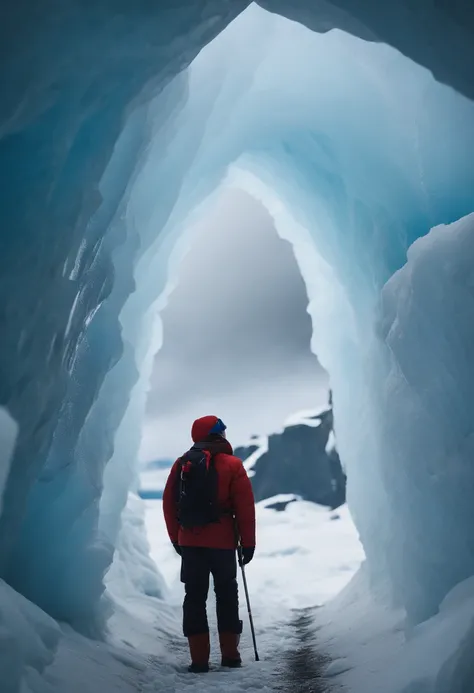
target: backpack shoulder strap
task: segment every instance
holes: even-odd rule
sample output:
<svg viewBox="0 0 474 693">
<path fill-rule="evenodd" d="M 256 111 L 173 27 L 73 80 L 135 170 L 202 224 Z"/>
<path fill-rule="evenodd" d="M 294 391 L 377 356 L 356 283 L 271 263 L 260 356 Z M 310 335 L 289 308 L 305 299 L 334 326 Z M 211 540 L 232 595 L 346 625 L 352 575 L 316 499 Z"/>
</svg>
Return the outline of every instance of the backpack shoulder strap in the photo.
<svg viewBox="0 0 474 693">
<path fill-rule="evenodd" d="M 206 465 L 209 469 L 210 462 L 214 456 L 212 452 L 203 445 L 202 448 L 199 444 L 195 444 L 188 452 L 183 455 L 183 458 L 186 458 L 186 461 L 192 461 L 193 459 L 197 460 L 197 459 L 201 460 L 203 456 L 206 458 Z"/>
</svg>

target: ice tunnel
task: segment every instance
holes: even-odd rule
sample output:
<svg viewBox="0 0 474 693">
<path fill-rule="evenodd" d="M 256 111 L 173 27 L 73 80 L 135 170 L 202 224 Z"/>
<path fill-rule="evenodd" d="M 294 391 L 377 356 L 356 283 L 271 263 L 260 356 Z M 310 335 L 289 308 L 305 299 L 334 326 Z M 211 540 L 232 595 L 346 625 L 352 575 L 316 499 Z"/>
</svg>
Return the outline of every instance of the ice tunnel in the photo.
<svg viewBox="0 0 474 693">
<path fill-rule="evenodd" d="M 432 615 L 451 588 L 474 572 L 472 486 L 472 330 L 471 326 L 474 188 L 474 10 L 469 2 L 425 4 L 344 0 L 312 3 L 301 0 L 193 0 L 177 2 L 20 2 L 2 8 L 0 140 L 2 229 L 0 255 L 0 403 L 19 426 L 15 449 L 5 480 L 0 528 L 0 574 L 7 582 L 54 617 L 95 633 L 103 620 L 103 579 L 118 545 L 118 560 L 129 561 L 121 536 L 138 528 L 122 514 L 135 479 L 134 469 L 152 360 L 160 341 L 159 311 L 193 220 L 203 215 L 217 189 L 230 181 L 262 200 L 274 217 L 279 233 L 293 243 L 318 328 L 315 350 L 332 378 L 340 451 L 349 475 L 349 503 L 365 548 L 374 590 L 403 607 L 415 623 Z M 148 573 L 147 591 L 158 594 L 161 584 Z"/>
</svg>

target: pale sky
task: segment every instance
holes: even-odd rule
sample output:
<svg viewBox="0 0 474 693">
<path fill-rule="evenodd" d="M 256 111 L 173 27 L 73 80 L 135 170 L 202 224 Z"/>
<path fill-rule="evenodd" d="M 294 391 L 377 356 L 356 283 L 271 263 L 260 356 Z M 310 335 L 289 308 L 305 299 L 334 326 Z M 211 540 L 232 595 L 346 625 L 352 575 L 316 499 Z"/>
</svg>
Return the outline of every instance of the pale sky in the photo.
<svg viewBox="0 0 474 693">
<path fill-rule="evenodd" d="M 163 347 L 156 356 L 143 435 L 141 459 L 149 459 L 178 456 L 190 445 L 189 429 L 194 418 L 208 414 L 220 416 L 228 426 L 228 437 L 234 445 L 245 443 L 251 434 L 269 433 L 279 429 L 286 418 L 297 410 L 317 406 L 326 401 L 326 376 L 310 349 L 311 320 L 306 311 L 307 299 L 306 291 L 290 244 L 278 237 L 271 217 L 262 205 L 242 190 L 226 189 L 206 220 L 196 229 L 190 251 L 181 264 L 178 284 L 161 316 L 163 321 Z"/>
</svg>

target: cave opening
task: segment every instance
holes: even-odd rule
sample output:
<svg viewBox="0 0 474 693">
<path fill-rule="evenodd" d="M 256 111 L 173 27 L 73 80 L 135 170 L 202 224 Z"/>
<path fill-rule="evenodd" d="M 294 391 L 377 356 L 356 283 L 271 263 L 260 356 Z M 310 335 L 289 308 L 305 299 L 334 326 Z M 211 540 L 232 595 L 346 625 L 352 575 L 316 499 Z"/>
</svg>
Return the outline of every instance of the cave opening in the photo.
<svg viewBox="0 0 474 693">
<path fill-rule="evenodd" d="M 348 499 L 366 551 L 372 579 L 397 603 L 402 603 L 415 623 L 435 613 L 443 594 L 454 584 L 451 570 L 439 571 L 437 562 L 418 551 L 420 537 L 410 532 L 424 511 L 405 499 L 417 495 L 410 481 L 414 452 L 422 443 L 425 428 L 411 430 L 404 419 L 405 399 L 415 406 L 399 361 L 412 346 L 408 338 L 393 340 L 399 326 L 398 305 L 405 296 L 390 279 L 405 265 L 409 248 L 435 225 L 453 223 L 471 211 L 474 168 L 469 154 L 474 134 L 471 102 L 435 81 L 432 74 L 387 45 L 370 43 L 337 30 L 321 35 L 252 5 L 201 51 L 185 73 L 171 83 L 150 107 L 149 120 L 154 131 L 147 154 L 128 194 L 127 217 L 132 226 L 139 224 L 147 249 L 134 270 L 135 280 L 145 287 L 142 293 L 164 289 L 166 260 L 178 242 L 185 243 L 190 224 L 201 217 L 224 180 L 260 199 L 272 215 L 279 234 L 291 242 L 308 293 L 310 314 L 319 331 L 313 334 L 312 348 L 331 377 L 341 457 L 348 474 Z M 397 426 L 406 431 L 403 453 L 392 443 Z M 440 415 L 424 407 L 426 420 Z M 156 191 L 160 190 L 161 205 L 157 205 Z M 430 590 L 419 590 L 428 580 Z M 459 126 L 454 134 L 453 118 Z"/>
<path fill-rule="evenodd" d="M 141 459 L 176 458 L 182 445 L 189 440 L 190 423 L 200 412 L 219 411 L 223 419 L 235 422 L 230 428 L 236 446 L 245 444 L 254 435 L 269 434 L 279 429 L 287 418 L 299 410 L 323 407 L 328 401 L 328 378 L 311 349 L 312 328 L 306 289 L 290 244 L 278 237 L 273 220 L 263 204 L 244 191 L 234 188 L 224 188 L 207 216 L 198 224 L 189 240 L 189 249 L 170 281 L 174 286 L 160 315 L 163 333 L 163 344 L 155 359 L 148 400 Z"/>
<path fill-rule="evenodd" d="M 201 208 L 227 177 L 268 206 L 280 235 L 291 242 L 307 289 L 311 317 L 321 328 L 312 345 L 332 379 L 340 453 L 349 474 L 349 502 L 366 551 L 370 587 L 379 598 L 402 609 L 411 626 L 437 616 L 447 594 L 474 573 L 470 531 L 472 522 L 470 317 L 470 242 L 474 187 L 471 14 L 441 2 L 429 14 L 401 4 L 390 6 L 359 3 L 357 11 L 331 7 L 327 17 L 297 1 L 290 7 L 268 0 L 259 4 L 288 14 L 302 25 L 265 13 L 254 4 L 229 24 L 247 2 L 227 3 L 200 3 L 168 32 L 157 11 L 146 23 L 143 7 L 118 14 L 110 28 L 101 3 L 84 9 L 93 21 L 71 22 L 67 11 L 56 17 L 49 6 L 37 12 L 34 42 L 20 1 L 0 28 L 10 59 L 0 66 L 6 84 L 0 147 L 4 175 L 0 195 L 6 232 L 1 235 L 2 347 L 2 404 L 8 411 L 5 452 L 17 441 L 12 460 L 2 459 L 5 481 L 0 530 L 0 570 L 7 582 L 45 612 L 88 634 L 104 635 L 104 573 L 109 593 L 121 607 L 143 596 L 163 597 L 163 586 L 147 556 L 139 510 L 135 512 L 136 462 L 154 356 L 161 337 L 154 317 L 166 292 L 170 257 Z M 54 625 L 36 613 L 47 652 L 52 648 Z M 41 668 L 47 659 L 43 652 L 25 655 L 28 667 Z M 206 43 L 189 70 L 182 70 Z M 177 4 L 166 17 L 176 20 Z"/>
<path fill-rule="evenodd" d="M 319 331 L 308 312 L 308 295 L 290 242 L 279 237 L 272 216 L 262 202 L 242 189 L 224 186 L 188 237 L 187 249 L 179 262 L 171 262 L 175 272 L 169 281 L 173 288 L 165 291 L 167 302 L 157 318 L 161 322 L 162 345 L 154 360 L 140 452 L 140 496 L 146 500 L 148 536 L 155 562 L 169 584 L 179 582 L 179 560 L 171 546 L 161 516 L 161 495 L 172 464 L 190 444 L 190 422 L 207 412 L 217 412 L 228 424 L 228 437 L 251 478 L 256 502 L 261 504 L 265 523 L 272 515 L 264 509 L 285 511 L 288 504 L 300 500 L 316 503 L 322 508 L 339 508 L 345 501 L 345 478 L 336 449 L 328 376 L 310 349 L 313 333 Z M 308 554 L 304 533 L 296 539 L 294 560 L 301 559 L 301 572 L 312 573 L 312 564 L 303 564 Z M 341 577 L 333 565 L 334 585 L 342 586 L 351 574 L 345 568 Z M 347 563 L 343 545 L 339 558 L 334 547 L 334 562 Z M 319 600 L 317 578 L 313 580 L 315 602 Z M 284 562 L 286 553 L 283 547 L 275 555 Z M 275 572 L 275 566 L 267 565 L 267 573 Z M 327 512 L 327 521 L 339 518 Z M 330 298 L 316 297 L 319 304 Z"/>
</svg>

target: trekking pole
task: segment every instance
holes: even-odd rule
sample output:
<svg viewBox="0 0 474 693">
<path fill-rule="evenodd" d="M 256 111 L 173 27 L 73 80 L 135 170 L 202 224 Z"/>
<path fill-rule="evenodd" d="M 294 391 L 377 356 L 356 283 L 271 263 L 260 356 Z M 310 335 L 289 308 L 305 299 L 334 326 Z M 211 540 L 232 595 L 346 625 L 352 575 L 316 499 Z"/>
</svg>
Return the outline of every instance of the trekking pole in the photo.
<svg viewBox="0 0 474 693">
<path fill-rule="evenodd" d="M 241 545 L 236 523 L 234 519 L 234 523 L 237 545 L 238 560 L 241 568 L 248 613 L 254 650 L 255 656 L 255 661 L 259 662 L 259 657 L 257 647 L 256 638 L 253 620 L 247 583 L 245 569 L 243 562 L 242 546 Z"/>
</svg>

